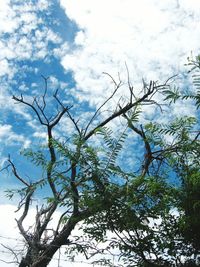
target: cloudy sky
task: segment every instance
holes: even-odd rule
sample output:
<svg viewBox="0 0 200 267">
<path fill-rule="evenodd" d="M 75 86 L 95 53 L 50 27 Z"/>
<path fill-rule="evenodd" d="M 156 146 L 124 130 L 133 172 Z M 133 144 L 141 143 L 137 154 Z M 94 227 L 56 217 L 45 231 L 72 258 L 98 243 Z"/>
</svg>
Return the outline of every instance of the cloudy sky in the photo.
<svg viewBox="0 0 200 267">
<path fill-rule="evenodd" d="M 15 103 L 12 98 L 12 94 L 18 96 L 22 94 L 29 99 L 34 96 L 41 93 L 44 87 L 44 81 L 41 76 L 49 77 L 48 82 L 49 91 L 53 93 L 59 88 L 64 102 L 72 104 L 77 108 L 76 115 L 84 114 L 82 121 L 89 116 L 91 111 L 103 101 L 104 97 L 110 95 L 113 89 L 110 80 L 102 72 L 107 72 L 116 78 L 119 72 L 122 77 L 126 74 L 125 61 L 128 66 L 131 80 L 136 91 L 141 89 L 142 79 L 148 81 L 152 79 L 163 82 L 172 75 L 179 74 L 176 82 L 181 85 L 186 76 L 188 70 L 184 65 L 187 61 L 187 56 L 196 55 L 200 52 L 200 0 L 194 0 L 101 0 L 4 0 L 0 0 L 0 79 L 1 83 L 0 90 L 0 167 L 5 166 L 7 155 L 11 154 L 18 167 L 26 171 L 29 167 L 24 166 L 23 160 L 19 158 L 19 151 L 45 139 L 44 129 L 37 124 L 34 117 L 22 106 Z M 16 186 L 13 178 L 5 173 L 1 173 L 1 204 L 0 208 L 2 216 L 0 230 L 0 243 L 3 243 L 3 236 L 15 238 L 17 229 L 13 228 L 14 222 L 13 206 L 9 206 L 3 192 L 8 186 Z M 173 112 L 177 114 L 186 114 L 194 112 L 190 107 L 184 109 L 179 105 Z M 65 127 L 61 126 L 57 134 L 73 131 L 69 122 L 65 121 Z"/>
</svg>

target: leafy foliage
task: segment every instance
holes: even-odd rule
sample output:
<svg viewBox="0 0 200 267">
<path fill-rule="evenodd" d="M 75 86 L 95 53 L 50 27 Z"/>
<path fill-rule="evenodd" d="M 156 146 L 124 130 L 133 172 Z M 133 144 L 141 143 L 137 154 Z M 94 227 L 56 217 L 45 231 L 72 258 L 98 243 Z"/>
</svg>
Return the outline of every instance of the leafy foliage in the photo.
<svg viewBox="0 0 200 267">
<path fill-rule="evenodd" d="M 20 267 L 32 266 L 36 267 L 47 266 L 55 253 L 62 246 L 66 246 L 66 253 L 72 261 L 80 252 L 88 259 L 92 258 L 97 263 L 112 266 L 111 258 L 106 254 L 113 255 L 117 252 L 119 261 L 118 266 L 134 266 L 149 267 L 174 266 L 178 267 L 197 266 L 200 255 L 200 166 L 199 161 L 200 155 L 199 128 L 198 118 L 190 117 L 184 117 L 176 118 L 168 123 L 157 123 L 153 121 L 142 126 L 140 119 L 143 112 L 143 105 L 152 105 L 161 106 L 153 97 L 158 93 L 164 94 L 164 103 L 173 106 L 178 100 L 185 101 L 192 98 L 198 111 L 200 104 L 200 75 L 195 73 L 194 85 L 198 91 L 194 94 L 184 94 L 176 87 L 169 87 L 166 83 L 161 86 L 152 81 L 143 88 L 143 97 L 136 97 L 129 82 L 129 95 L 128 102 L 121 108 L 120 99 L 115 110 L 109 117 L 93 126 L 94 121 L 101 109 L 114 95 L 120 86 L 113 80 L 116 88 L 113 94 L 98 108 L 85 128 L 80 129 L 77 121 L 72 115 L 70 108 L 63 105 L 56 92 L 54 98 L 58 105 L 58 113 L 50 119 L 45 115 L 46 104 L 45 99 L 47 91 L 40 98 L 35 98 L 32 104 L 22 98 L 12 97 L 17 101 L 30 107 L 37 115 L 39 122 L 47 129 L 47 145 L 35 150 L 27 149 L 21 153 L 37 167 L 42 170 L 42 176 L 32 181 L 28 181 L 18 173 L 14 163 L 9 159 L 9 165 L 14 176 L 24 185 L 18 191 L 8 190 L 6 195 L 11 199 L 16 192 L 20 196 L 19 209 L 23 211 L 16 223 L 26 243 L 26 253 L 20 262 Z M 73 136 L 62 141 L 54 138 L 52 130 L 59 122 L 65 114 L 74 126 L 75 132 Z M 36 207 L 36 213 L 34 227 L 24 227 L 24 221 L 29 211 L 34 194 L 41 189 L 49 193 L 44 196 L 40 208 Z M 133 161 L 138 157 L 138 171 L 126 170 L 124 162 L 119 163 L 119 159 L 122 152 L 126 156 L 127 149 L 133 153 L 132 164 L 137 164 Z M 110 128 L 108 123 L 119 116 L 123 121 L 122 127 L 115 132 Z M 130 134 L 136 135 L 143 149 L 125 142 Z M 49 225 L 56 210 L 62 213 L 53 230 Z M 194 70 L 200 70 L 200 56 L 190 62 Z"/>
</svg>

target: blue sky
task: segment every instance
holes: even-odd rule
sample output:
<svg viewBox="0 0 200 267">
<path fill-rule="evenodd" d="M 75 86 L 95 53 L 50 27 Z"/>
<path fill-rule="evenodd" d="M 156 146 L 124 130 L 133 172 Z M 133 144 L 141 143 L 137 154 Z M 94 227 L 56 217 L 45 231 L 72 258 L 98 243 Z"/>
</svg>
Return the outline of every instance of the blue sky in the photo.
<svg viewBox="0 0 200 267">
<path fill-rule="evenodd" d="M 200 0 L 167 0 L 163 1 L 157 0 L 112 0 L 108 1 L 104 0 L 28 0 L 1 0 L 0 9 L 0 109 L 0 166 L 3 167 L 8 154 L 11 154 L 19 168 L 24 169 L 24 159 L 19 158 L 19 151 L 35 144 L 44 142 L 45 138 L 44 129 L 38 126 L 32 114 L 21 105 L 16 105 L 12 99 L 12 95 L 18 95 L 23 94 L 28 99 L 36 94 L 40 94 L 44 87 L 44 82 L 40 75 L 49 76 L 48 84 L 50 94 L 60 87 L 60 93 L 64 102 L 69 104 L 73 102 L 74 106 L 74 113 L 77 118 L 81 115 L 80 123 L 84 123 L 91 115 L 91 111 L 102 102 L 105 97 L 111 94 L 113 87 L 107 76 L 101 73 L 107 72 L 116 77 L 119 71 L 122 79 L 126 80 L 125 61 L 128 66 L 132 83 L 137 94 L 141 89 L 143 77 L 147 82 L 151 79 L 163 82 L 170 76 L 179 73 L 176 82 L 181 88 L 186 81 L 185 77 L 188 69 L 184 66 L 188 56 L 197 55 L 200 50 Z M 195 115 L 195 111 L 191 103 L 184 107 L 179 103 L 171 111 L 170 116 Z M 6 202 L 3 196 L 3 190 L 8 186 L 16 184 L 13 179 L 1 173 L 2 197 L 2 211 Z M 72 125 L 65 119 L 55 134 L 59 135 L 73 132 Z M 157 117 L 154 109 L 146 109 L 147 118 Z M 170 117 L 164 116 L 159 120 L 166 121 Z M 116 102 L 112 102 L 108 108 L 114 108 Z M 124 85 L 120 94 L 126 94 Z M 29 165 L 25 170 L 29 171 Z M 116 126 L 117 122 L 112 125 Z"/>
</svg>

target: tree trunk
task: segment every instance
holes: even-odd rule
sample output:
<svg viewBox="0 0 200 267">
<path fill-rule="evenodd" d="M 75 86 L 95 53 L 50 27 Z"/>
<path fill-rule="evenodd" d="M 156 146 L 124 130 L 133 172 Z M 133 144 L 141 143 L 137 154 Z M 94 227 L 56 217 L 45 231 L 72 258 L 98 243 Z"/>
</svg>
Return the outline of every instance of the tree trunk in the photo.
<svg viewBox="0 0 200 267">
<path fill-rule="evenodd" d="M 25 258 L 22 258 L 21 263 L 20 261 L 19 267 L 47 267 L 50 262 L 55 254 L 61 246 L 66 245 L 67 245 L 71 242 L 67 239 L 71 234 L 72 231 L 78 222 L 82 220 L 86 217 L 88 216 L 87 212 L 85 213 L 75 215 L 77 216 L 72 216 L 69 220 L 67 224 L 64 226 L 62 230 L 54 240 L 48 245 L 47 246 L 45 250 L 41 254 L 41 250 L 37 252 L 38 256 L 32 253 L 34 251 L 34 247 L 30 248 L 27 252 Z"/>
</svg>

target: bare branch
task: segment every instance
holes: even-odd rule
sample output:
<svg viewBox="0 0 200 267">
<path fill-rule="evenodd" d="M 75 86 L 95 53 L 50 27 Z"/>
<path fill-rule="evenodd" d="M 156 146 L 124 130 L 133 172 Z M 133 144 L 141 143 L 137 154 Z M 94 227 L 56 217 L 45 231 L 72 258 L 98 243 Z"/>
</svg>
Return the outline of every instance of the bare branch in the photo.
<svg viewBox="0 0 200 267">
<path fill-rule="evenodd" d="M 43 122 L 43 120 L 42 120 L 40 115 L 36 108 L 35 108 L 33 104 L 27 103 L 29 102 L 24 101 L 23 97 L 21 94 L 21 98 L 19 98 L 13 95 L 13 99 L 18 102 L 21 103 L 22 103 L 28 106 L 34 111 L 37 116 L 39 121 L 42 125 L 46 125 L 47 127 L 47 123 Z"/>
<path fill-rule="evenodd" d="M 69 211 L 68 209 L 66 212 L 65 210 L 64 214 L 63 212 L 59 219 L 55 233 L 56 235 L 59 231 L 59 229 L 61 224 L 64 217 Z"/>
<path fill-rule="evenodd" d="M 55 182 L 54 184 L 52 177 L 52 172 L 54 165 L 56 161 L 56 156 L 54 147 L 52 142 L 53 138 L 52 133 L 52 127 L 50 126 L 47 127 L 48 139 L 48 145 L 50 156 L 50 161 L 47 168 L 47 179 L 51 189 L 54 196 L 55 197 L 57 198 L 57 191 L 55 186 Z"/>
<path fill-rule="evenodd" d="M 42 108 L 38 102 L 36 97 L 35 96 L 33 103 L 34 104 L 35 102 L 38 109 L 39 109 L 42 115 L 46 121 L 47 124 L 49 124 L 49 121 L 44 112 L 44 108 Z"/>
<path fill-rule="evenodd" d="M 30 187 L 30 184 L 28 183 L 19 175 L 13 162 L 11 160 L 9 155 L 8 160 L 8 161 L 12 168 L 12 171 L 15 177 L 21 182 L 28 187 Z"/>
<path fill-rule="evenodd" d="M 63 116 L 66 112 L 68 116 L 74 125 L 80 136 L 81 136 L 81 131 L 78 126 L 78 124 L 74 119 L 70 113 L 69 111 L 73 106 L 73 105 L 65 107 L 61 101 L 59 99 L 57 95 L 58 91 L 58 89 L 57 89 L 54 95 L 54 97 L 58 103 L 62 108 L 63 109 L 61 113 L 55 118 L 53 120 L 54 122 L 50 125 L 54 125 L 53 126 L 58 123 L 62 116 Z"/>
<path fill-rule="evenodd" d="M 99 109 L 98 107 L 96 111 L 90 120 L 86 127 L 84 132 L 84 136 L 85 136 L 89 127 L 93 121 L 96 117 L 99 112 L 102 108 L 102 107 L 106 105 L 106 103 L 110 101 L 114 96 L 120 87 L 122 83 L 121 82 L 120 80 L 118 84 L 117 84 L 113 77 L 107 73 L 103 73 L 109 76 L 112 80 L 115 85 L 116 88 L 114 90 L 110 97 L 105 100 L 107 101 L 104 101 L 102 105 L 100 105 Z"/>
<path fill-rule="evenodd" d="M 53 96 L 61 107 L 63 108 L 61 109 L 65 109 L 65 107 L 61 101 L 59 99 L 57 95 L 58 95 L 58 90 L 57 88 Z"/>
<path fill-rule="evenodd" d="M 136 97 L 133 92 L 133 87 L 130 82 L 130 78 L 128 66 L 127 65 L 125 61 L 125 65 L 127 73 L 127 77 L 128 85 L 130 92 L 130 103 L 132 103 L 133 99 L 132 100 L 133 96 L 136 101 Z"/>
<path fill-rule="evenodd" d="M 38 232 L 38 237 L 41 237 L 44 232 L 45 231 L 47 226 L 50 221 L 53 214 L 56 209 L 58 204 L 55 202 L 53 202 L 49 207 L 45 209 L 41 209 L 39 213 L 38 211 L 38 216 L 40 219 L 42 215 L 45 214 L 45 219 L 41 223 L 40 228 L 38 224 L 37 234 Z"/>
<path fill-rule="evenodd" d="M 69 109 L 73 107 L 71 105 L 70 107 L 66 107 L 53 118 L 50 124 L 51 129 L 52 128 L 59 123 L 59 122 L 65 113 L 69 114 Z"/>
<path fill-rule="evenodd" d="M 112 77 L 113 76 L 106 72 L 103 72 L 103 74 L 107 75 L 111 78 L 112 82 L 113 82 L 117 88 L 118 85 L 114 78 Z M 120 83 L 121 83 L 120 79 L 119 82 Z"/>
<path fill-rule="evenodd" d="M 75 121 L 74 119 L 68 110 L 67 109 L 67 114 L 70 119 L 74 125 L 76 129 L 79 134 L 80 138 L 82 136 L 82 132 L 79 127 L 78 125 L 78 121 Z"/>
<path fill-rule="evenodd" d="M 45 88 L 44 93 L 42 97 L 43 101 L 43 105 L 42 109 L 44 112 L 44 110 L 46 106 L 46 100 L 45 99 L 47 91 L 47 82 L 49 78 L 50 77 L 45 77 L 42 75 L 40 76 L 44 79 L 45 83 Z"/>
<path fill-rule="evenodd" d="M 24 208 L 23 212 L 21 216 L 18 220 L 16 219 L 17 224 L 20 231 L 22 235 L 28 243 L 29 245 L 31 242 L 31 237 L 28 235 L 23 226 L 23 222 L 26 217 L 28 213 L 28 211 L 30 207 L 31 198 L 34 192 L 34 189 L 31 187 L 29 187 L 27 192 L 26 200 L 25 201 Z"/>
<path fill-rule="evenodd" d="M 19 264 L 18 256 L 16 252 L 15 252 L 13 248 L 10 247 L 3 244 L 0 245 L 2 246 L 6 249 L 9 250 L 16 260 L 14 261 L 8 261 L 0 260 L 0 261 L 10 264 L 11 263 L 15 263 Z"/>
<path fill-rule="evenodd" d="M 147 99 L 149 95 L 153 92 L 154 88 L 151 88 L 151 86 L 147 93 L 133 103 L 130 103 L 128 104 L 124 107 L 114 113 L 109 117 L 106 119 L 93 129 L 86 135 L 85 135 L 84 139 L 87 140 L 95 133 L 97 129 L 104 126 L 109 122 L 118 117 L 124 114 L 128 111 L 135 106 L 136 106 L 141 103 L 146 99 Z"/>
</svg>

